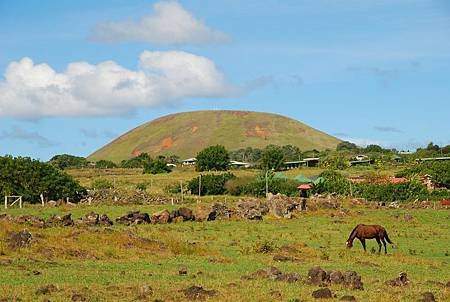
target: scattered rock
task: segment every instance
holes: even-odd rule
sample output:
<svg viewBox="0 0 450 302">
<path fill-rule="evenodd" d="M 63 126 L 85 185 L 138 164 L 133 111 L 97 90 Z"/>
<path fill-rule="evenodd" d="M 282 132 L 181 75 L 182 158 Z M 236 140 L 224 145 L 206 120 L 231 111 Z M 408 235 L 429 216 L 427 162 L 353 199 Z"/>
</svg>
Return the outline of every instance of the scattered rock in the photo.
<svg viewBox="0 0 450 302">
<path fill-rule="evenodd" d="M 36 292 L 37 295 L 45 295 L 58 291 L 58 289 L 55 285 L 51 284 L 45 286 L 43 286 L 39 288 Z"/>
<path fill-rule="evenodd" d="M 450 288 L 450 282 L 449 280 L 446 284 L 446 287 L 449 288 Z"/>
<path fill-rule="evenodd" d="M 81 302 L 88 301 L 88 299 L 84 296 L 80 294 L 73 294 L 71 297 L 71 301 L 76 302 Z"/>
<path fill-rule="evenodd" d="M 204 300 L 208 297 L 212 297 L 216 295 L 218 293 L 214 290 L 207 290 L 200 286 L 195 286 L 195 285 L 183 290 L 181 290 L 184 294 L 187 299 L 192 300 Z"/>
<path fill-rule="evenodd" d="M 341 284 L 348 288 L 363 290 L 363 284 L 361 281 L 361 276 L 356 273 L 357 272 L 351 271 L 342 272 L 338 271 L 332 271 L 328 272 L 319 267 L 314 267 L 309 270 L 308 275 L 308 284 L 318 285 L 337 284 Z"/>
<path fill-rule="evenodd" d="M 168 210 L 163 210 L 153 214 L 151 217 L 151 223 L 154 224 L 165 224 L 170 222 L 170 216 L 171 216 Z"/>
<path fill-rule="evenodd" d="M 98 222 L 99 225 L 108 226 L 114 225 L 113 224 L 113 223 L 111 219 L 105 214 L 104 214 L 100 216 Z"/>
<path fill-rule="evenodd" d="M 328 288 L 323 288 L 313 291 L 312 296 L 313 298 L 318 299 L 325 299 L 332 298 L 332 293 L 330 289 Z"/>
<path fill-rule="evenodd" d="M 22 215 L 24 216 L 20 216 L 13 220 L 17 223 L 21 224 L 25 224 L 29 225 L 33 227 L 43 228 L 46 225 L 44 220 L 36 216 L 30 215 Z"/>
<path fill-rule="evenodd" d="M 70 213 L 63 216 L 54 215 L 49 218 L 46 222 L 47 225 L 50 226 L 73 226 L 74 224 L 74 222 L 71 216 L 71 213 Z"/>
<path fill-rule="evenodd" d="M 263 216 L 267 214 L 269 211 L 269 209 L 267 205 L 256 199 L 248 199 L 246 200 L 240 200 L 236 205 L 236 210 L 238 215 L 242 218 L 248 219 L 251 220 L 262 220 Z"/>
<path fill-rule="evenodd" d="M 274 261 L 283 262 L 292 261 L 296 260 L 294 258 L 289 256 L 283 255 L 277 254 L 279 255 L 274 255 L 273 258 Z"/>
<path fill-rule="evenodd" d="M 410 282 L 407 277 L 407 275 L 405 272 L 401 272 L 397 278 L 390 280 L 389 280 L 384 283 L 390 286 L 407 286 Z"/>
<path fill-rule="evenodd" d="M 355 302 L 357 301 L 355 297 L 350 295 L 346 295 L 344 296 L 343 296 L 338 300 L 342 301 L 346 301 Z"/>
<path fill-rule="evenodd" d="M 213 220 L 215 219 L 215 215 L 214 212 L 211 207 L 198 207 L 193 210 L 193 214 L 195 221 L 201 222 L 204 221 L 208 221 Z"/>
<path fill-rule="evenodd" d="M 178 273 L 180 274 L 178 275 L 187 275 L 188 273 L 187 268 L 184 267 L 180 269 Z"/>
<path fill-rule="evenodd" d="M 249 275 L 245 275 L 241 277 L 241 279 L 246 280 L 253 280 L 259 278 L 264 279 L 268 279 L 278 281 L 282 281 L 290 283 L 296 282 L 300 280 L 300 276 L 296 273 L 284 273 L 277 268 L 275 267 L 270 267 L 268 268 L 259 270 Z"/>
<path fill-rule="evenodd" d="M 433 293 L 429 292 L 425 292 L 423 293 L 422 294 L 422 298 L 417 301 L 419 302 L 434 302 L 436 301 Z"/>
<path fill-rule="evenodd" d="M 17 232 L 13 232 L 9 233 L 7 240 L 9 248 L 14 249 L 23 248 L 27 247 L 32 244 L 31 243 L 33 238 L 30 232 L 26 230 L 22 230 L 24 231 Z"/>
<path fill-rule="evenodd" d="M 269 292 L 269 295 L 273 298 L 277 299 L 281 299 L 282 298 L 282 294 L 281 292 L 276 290 L 273 290 Z"/>
<path fill-rule="evenodd" d="M 344 284 L 348 287 L 352 289 L 364 290 L 363 289 L 363 284 L 361 280 L 361 276 L 359 275 L 354 271 L 348 271 L 343 273 L 344 280 Z"/>
<path fill-rule="evenodd" d="M 330 282 L 330 277 L 327 273 L 326 271 L 319 267 L 314 267 L 310 269 L 308 273 L 308 283 L 311 284 L 316 285 L 320 285 L 325 284 Z"/>
<path fill-rule="evenodd" d="M 284 195 L 278 194 L 276 195 L 270 195 L 268 202 L 268 206 L 270 213 L 277 217 L 282 218 L 291 218 L 292 216 L 292 212 L 298 207 L 299 203 L 298 201 L 293 198 L 288 197 Z"/>
<path fill-rule="evenodd" d="M 147 285 L 144 285 L 140 287 L 139 286 L 137 299 L 145 299 L 149 296 L 153 295 L 153 289 L 151 287 Z"/>
<path fill-rule="evenodd" d="M 116 222 L 121 224 L 130 225 L 135 224 L 150 223 L 151 221 L 149 215 L 146 213 L 142 213 L 139 211 L 132 211 L 127 214 L 116 219 Z"/>
<path fill-rule="evenodd" d="M 407 222 L 411 221 L 415 218 L 410 214 L 408 213 L 404 215 L 404 220 Z"/>
<path fill-rule="evenodd" d="M 233 214 L 233 211 L 228 208 L 224 205 L 219 203 L 217 203 L 212 206 L 212 210 L 214 218 L 214 219 L 211 220 L 221 220 L 230 219 Z"/>
<path fill-rule="evenodd" d="M 194 216 L 192 210 L 188 208 L 184 207 L 182 207 L 178 209 L 171 212 L 170 214 L 170 218 L 172 221 L 177 218 L 179 219 L 177 221 L 183 222 L 181 221 L 190 221 L 194 220 Z"/>
</svg>

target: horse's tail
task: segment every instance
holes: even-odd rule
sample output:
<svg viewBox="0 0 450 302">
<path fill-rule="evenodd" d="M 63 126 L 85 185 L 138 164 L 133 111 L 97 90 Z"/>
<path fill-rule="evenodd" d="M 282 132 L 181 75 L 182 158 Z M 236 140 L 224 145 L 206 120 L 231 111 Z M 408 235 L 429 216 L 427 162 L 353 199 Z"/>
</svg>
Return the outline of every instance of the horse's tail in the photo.
<svg viewBox="0 0 450 302">
<path fill-rule="evenodd" d="M 385 233 L 385 238 L 388 243 L 394 245 L 394 244 L 390 239 L 388 236 L 388 234 L 386 230 Z"/>
</svg>

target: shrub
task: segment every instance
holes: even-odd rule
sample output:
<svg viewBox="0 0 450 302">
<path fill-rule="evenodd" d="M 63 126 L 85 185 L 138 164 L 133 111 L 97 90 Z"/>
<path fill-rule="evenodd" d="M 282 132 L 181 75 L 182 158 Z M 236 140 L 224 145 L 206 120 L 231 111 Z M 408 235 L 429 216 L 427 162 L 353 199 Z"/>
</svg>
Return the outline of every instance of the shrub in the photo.
<svg viewBox="0 0 450 302">
<path fill-rule="evenodd" d="M 151 159 L 148 161 L 144 162 L 144 168 L 143 173 L 146 174 L 154 174 L 167 173 L 171 172 L 171 168 L 167 166 L 167 164 L 164 157 L 157 157 L 159 158 L 153 160 Z"/>
<path fill-rule="evenodd" d="M 450 161 L 429 161 L 427 162 L 423 162 L 418 164 L 411 168 L 406 169 L 398 173 L 397 176 L 406 176 L 411 177 L 415 175 L 423 175 L 427 174 L 431 175 L 433 182 L 450 190 Z"/>
<path fill-rule="evenodd" d="M 264 149 L 261 160 L 261 167 L 266 170 L 280 170 L 283 166 L 284 159 L 284 155 L 282 150 L 283 149 L 278 146 L 273 145 L 269 145 Z"/>
<path fill-rule="evenodd" d="M 146 191 L 147 187 L 145 183 L 138 183 L 136 186 L 136 190 L 145 191 Z"/>
<path fill-rule="evenodd" d="M 133 158 L 127 160 L 123 160 L 121 163 L 121 167 L 124 168 L 144 168 L 145 163 L 146 163 L 152 160 L 151 159 L 150 156 L 146 153 L 141 153 L 140 155 Z"/>
<path fill-rule="evenodd" d="M 76 168 L 80 168 L 87 167 L 89 162 L 83 157 L 80 157 L 67 154 L 63 154 L 59 155 L 56 155 L 51 158 L 48 163 L 60 169 Z"/>
<path fill-rule="evenodd" d="M 217 175 L 212 174 L 202 175 L 193 179 L 189 182 L 187 186 L 189 190 L 190 190 L 192 194 L 199 194 L 200 189 L 200 196 L 207 195 L 221 195 L 227 193 L 225 186 L 226 182 L 231 179 L 235 177 L 232 173 L 225 173 Z"/>
<path fill-rule="evenodd" d="M 247 185 L 254 180 L 253 179 L 252 177 L 236 177 L 228 180 L 225 184 L 225 188 L 228 193 L 235 196 L 241 195 L 242 191 L 242 188 Z"/>
<path fill-rule="evenodd" d="M 91 183 L 91 188 L 94 189 L 110 189 L 114 187 L 113 183 L 110 181 L 106 179 L 102 178 L 96 178 L 98 179 L 94 179 Z"/>
<path fill-rule="evenodd" d="M 197 154 L 196 169 L 198 171 L 224 171 L 228 170 L 229 164 L 229 155 L 225 147 L 220 145 L 211 146 L 204 149 Z"/>
<path fill-rule="evenodd" d="M 45 163 L 26 157 L 17 157 L 5 156 L 0 158 L 0 195 L 21 195 L 26 200 L 32 202 L 38 202 L 42 193 L 46 198 L 55 200 L 68 197 L 74 201 L 78 201 L 85 193 L 85 189 L 73 178 L 57 168 L 47 163 Z"/>
<path fill-rule="evenodd" d="M 295 180 L 285 179 L 279 179 L 269 178 L 267 183 L 268 185 L 268 191 L 271 193 L 276 194 L 280 193 L 289 196 L 298 196 L 297 183 Z M 240 192 L 243 195 L 248 195 L 252 196 L 261 197 L 265 196 L 266 192 L 266 183 L 265 179 L 261 177 L 258 177 L 251 182 L 241 187 Z"/>
<path fill-rule="evenodd" d="M 100 160 L 95 163 L 95 168 L 104 169 L 113 168 L 117 168 L 117 166 L 114 162 L 107 160 Z"/>
</svg>

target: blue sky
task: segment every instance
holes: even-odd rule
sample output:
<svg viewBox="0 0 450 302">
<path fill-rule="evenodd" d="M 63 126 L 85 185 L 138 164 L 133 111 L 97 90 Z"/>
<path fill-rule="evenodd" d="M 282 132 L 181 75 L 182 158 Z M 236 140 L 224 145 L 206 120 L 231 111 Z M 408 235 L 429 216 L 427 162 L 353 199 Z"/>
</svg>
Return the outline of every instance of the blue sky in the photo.
<svg viewBox="0 0 450 302">
<path fill-rule="evenodd" d="M 20 1 L 0 0 L 0 154 L 22 155 L 47 160 L 54 155 L 64 153 L 86 156 L 124 132 L 156 117 L 176 112 L 207 109 L 233 109 L 274 112 L 294 118 L 325 132 L 362 145 L 370 143 L 401 149 L 412 149 L 432 141 L 441 145 L 450 143 L 450 1 L 382 0 L 239 1 L 235 0 L 197 1 Z"/>
</svg>

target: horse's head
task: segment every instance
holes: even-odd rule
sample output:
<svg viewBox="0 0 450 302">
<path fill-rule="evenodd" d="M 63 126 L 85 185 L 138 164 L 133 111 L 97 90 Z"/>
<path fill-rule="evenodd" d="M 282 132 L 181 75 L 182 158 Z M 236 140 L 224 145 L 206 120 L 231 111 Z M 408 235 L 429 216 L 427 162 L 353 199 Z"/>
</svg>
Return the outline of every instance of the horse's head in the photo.
<svg viewBox="0 0 450 302">
<path fill-rule="evenodd" d="M 346 243 L 347 248 L 351 248 L 353 245 L 351 240 L 347 240 Z"/>
</svg>

